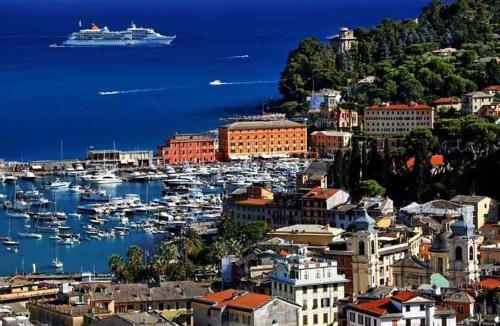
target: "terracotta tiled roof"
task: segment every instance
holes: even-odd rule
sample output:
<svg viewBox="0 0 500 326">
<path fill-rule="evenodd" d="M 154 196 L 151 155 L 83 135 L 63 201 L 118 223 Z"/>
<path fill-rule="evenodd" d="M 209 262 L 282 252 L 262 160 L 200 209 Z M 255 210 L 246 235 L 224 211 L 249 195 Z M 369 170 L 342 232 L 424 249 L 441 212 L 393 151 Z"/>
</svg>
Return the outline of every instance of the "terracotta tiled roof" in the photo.
<svg viewBox="0 0 500 326">
<path fill-rule="evenodd" d="M 459 99 L 455 97 L 441 97 L 443 98 L 438 98 L 432 102 L 435 104 L 454 104 L 462 102 Z"/>
<path fill-rule="evenodd" d="M 490 290 L 500 290 L 500 279 L 486 279 L 481 281 L 480 280 L 479 284 L 482 288 Z"/>
<path fill-rule="evenodd" d="M 484 87 L 484 91 L 500 91 L 500 85 L 491 85 L 485 88 Z"/>
<path fill-rule="evenodd" d="M 420 104 L 414 103 L 416 104 L 409 104 L 411 105 L 403 104 L 398 104 L 380 105 L 376 104 L 368 108 L 371 110 L 376 110 L 380 109 L 387 110 L 427 110 L 431 109 L 428 105 L 424 104 Z"/>
<path fill-rule="evenodd" d="M 391 298 L 385 298 L 381 299 L 370 301 L 365 302 L 350 306 L 356 310 L 367 313 L 371 315 L 381 316 L 387 313 L 392 309 L 390 308 L 394 308 L 391 303 Z"/>
<path fill-rule="evenodd" d="M 325 188 L 321 188 L 317 187 L 319 188 L 314 188 L 304 195 L 304 198 L 306 198 L 327 199 L 336 194 L 339 190 L 340 189 L 331 188 L 323 189 Z"/>
<path fill-rule="evenodd" d="M 406 290 L 407 291 L 403 291 L 394 295 L 393 294 L 393 299 L 403 302 L 405 302 L 414 298 L 418 296 L 419 295 L 415 292 Z"/>
<path fill-rule="evenodd" d="M 272 201 L 270 201 L 270 200 L 258 198 L 249 198 L 241 201 L 237 201 L 236 204 L 242 205 L 257 206 L 263 206 Z"/>
<path fill-rule="evenodd" d="M 268 295 L 260 294 L 249 292 L 243 292 L 233 289 L 229 289 L 223 291 L 201 297 L 196 300 L 208 303 L 214 305 L 219 308 L 223 308 L 227 306 L 237 308 L 248 310 L 252 310 L 257 309 L 271 301 L 273 298 Z"/>
</svg>

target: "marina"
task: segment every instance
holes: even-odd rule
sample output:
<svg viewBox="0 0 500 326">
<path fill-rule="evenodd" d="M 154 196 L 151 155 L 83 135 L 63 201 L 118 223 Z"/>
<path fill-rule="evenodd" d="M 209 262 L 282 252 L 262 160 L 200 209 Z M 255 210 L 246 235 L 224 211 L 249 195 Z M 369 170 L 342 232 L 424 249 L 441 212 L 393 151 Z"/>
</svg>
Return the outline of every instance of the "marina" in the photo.
<svg viewBox="0 0 500 326">
<path fill-rule="evenodd" d="M 285 191 L 294 185 L 296 173 L 308 163 L 304 160 L 286 159 L 255 162 L 245 161 L 199 165 L 168 166 L 157 170 L 127 172 L 110 170 L 102 171 L 81 171 L 79 176 L 67 170 L 54 172 L 52 176 L 38 177 L 27 179 L 20 178 L 11 182 L 0 182 L 0 191 L 3 210 L 0 210 L 0 234 L 3 244 L 0 248 L 0 259 L 7 258 L 0 268 L 0 273 L 5 274 L 24 272 L 76 272 L 90 270 L 103 273 L 108 271 L 107 260 L 113 253 L 124 254 L 129 245 L 138 244 L 153 254 L 158 241 L 178 236 L 183 228 L 192 226 L 201 236 L 210 236 L 215 231 L 215 224 L 221 215 L 223 197 L 241 187 L 257 183 L 266 184 L 276 191 Z"/>
</svg>

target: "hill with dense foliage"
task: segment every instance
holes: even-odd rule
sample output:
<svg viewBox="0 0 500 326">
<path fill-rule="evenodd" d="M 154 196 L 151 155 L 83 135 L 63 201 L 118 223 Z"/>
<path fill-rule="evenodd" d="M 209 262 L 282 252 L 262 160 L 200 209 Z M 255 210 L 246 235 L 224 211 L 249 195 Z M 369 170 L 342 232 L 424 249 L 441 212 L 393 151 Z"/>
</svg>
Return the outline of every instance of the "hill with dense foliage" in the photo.
<svg viewBox="0 0 500 326">
<path fill-rule="evenodd" d="M 434 0 L 424 7 L 417 19 L 398 21 L 386 18 L 378 25 L 368 29 L 358 28 L 353 32 L 358 41 L 349 51 L 335 50 L 313 37 L 303 40 L 296 49 L 290 52 L 286 66 L 281 75 L 279 89 L 285 101 L 303 102 L 312 89 L 331 88 L 342 90 L 351 100 L 360 104 L 370 104 L 383 101 L 399 102 L 420 101 L 429 101 L 440 96 L 459 96 L 463 93 L 481 88 L 487 85 L 500 83 L 500 69 L 498 63 L 490 58 L 499 56 L 500 52 L 499 38 L 500 4 L 499 0 L 458 0 L 452 3 L 442 3 L 438 0 Z M 452 46 L 458 50 L 453 55 L 448 57 L 434 56 L 431 51 Z M 367 76 L 376 76 L 375 83 L 358 85 L 357 81 Z"/>
</svg>

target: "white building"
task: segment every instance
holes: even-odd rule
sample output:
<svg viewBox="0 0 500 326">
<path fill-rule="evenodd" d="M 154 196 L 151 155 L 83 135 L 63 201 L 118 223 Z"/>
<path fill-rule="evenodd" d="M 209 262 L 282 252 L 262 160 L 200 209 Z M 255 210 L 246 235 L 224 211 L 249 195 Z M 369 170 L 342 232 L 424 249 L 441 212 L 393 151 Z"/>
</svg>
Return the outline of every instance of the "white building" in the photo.
<svg viewBox="0 0 500 326">
<path fill-rule="evenodd" d="M 364 122 L 364 128 L 367 135 L 383 137 L 407 134 L 417 128 L 433 129 L 434 117 L 433 109 L 429 106 L 424 104 L 410 103 L 409 105 L 395 104 L 374 105 L 370 107 L 365 111 Z"/>
<path fill-rule="evenodd" d="M 408 291 L 403 291 L 390 297 L 351 305 L 347 307 L 347 326 L 357 326 L 361 325 L 370 326 L 456 326 L 456 316 L 454 311 L 442 307 L 438 307 L 433 299 L 420 295 L 416 292 Z"/>
<path fill-rule="evenodd" d="M 481 91 L 472 92 L 462 95 L 462 112 L 466 114 L 474 114 L 478 112 L 482 107 L 486 105 L 490 105 L 493 101 L 494 95 Z"/>
<path fill-rule="evenodd" d="M 344 298 L 344 284 L 346 280 L 343 275 L 337 274 L 337 262 L 318 258 L 309 258 L 301 256 L 291 256 L 277 261 L 275 270 L 271 273 L 270 277 L 272 281 L 272 295 L 281 297 L 301 305 L 302 309 L 299 311 L 298 326 L 307 325 L 337 325 L 338 321 L 337 300 Z"/>
</svg>

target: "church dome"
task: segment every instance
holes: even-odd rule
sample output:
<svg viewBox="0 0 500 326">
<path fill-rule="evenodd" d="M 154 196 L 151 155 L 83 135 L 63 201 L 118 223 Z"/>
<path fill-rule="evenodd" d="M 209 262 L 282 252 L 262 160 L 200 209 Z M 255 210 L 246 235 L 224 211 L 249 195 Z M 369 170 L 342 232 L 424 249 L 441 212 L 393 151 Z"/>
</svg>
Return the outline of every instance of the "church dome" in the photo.
<svg viewBox="0 0 500 326">
<path fill-rule="evenodd" d="M 467 220 L 462 216 L 460 216 L 457 221 L 456 221 L 451 225 L 451 229 L 454 236 L 466 237 L 469 238 L 473 236 L 474 234 L 474 226 L 471 222 Z"/>
</svg>

